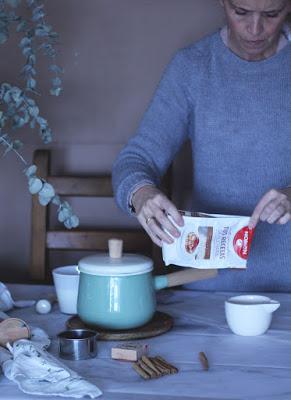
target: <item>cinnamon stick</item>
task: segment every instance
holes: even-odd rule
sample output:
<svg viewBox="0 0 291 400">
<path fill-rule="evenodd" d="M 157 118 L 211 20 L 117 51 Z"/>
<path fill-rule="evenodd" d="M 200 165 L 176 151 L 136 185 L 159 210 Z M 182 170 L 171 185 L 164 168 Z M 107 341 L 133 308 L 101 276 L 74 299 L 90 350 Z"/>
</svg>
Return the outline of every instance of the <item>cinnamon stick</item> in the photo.
<svg viewBox="0 0 291 400">
<path fill-rule="evenodd" d="M 207 371 L 209 370 L 209 363 L 207 358 L 204 352 L 199 352 L 199 359 L 204 370 Z"/>
<path fill-rule="evenodd" d="M 151 378 L 157 378 L 159 375 L 144 362 L 141 359 L 139 362 L 138 360 L 138 365 L 149 375 L 150 375 Z"/>
<path fill-rule="evenodd" d="M 169 369 L 170 369 L 170 373 L 172 373 L 173 374 L 178 372 L 178 368 L 177 368 L 173 365 L 169 363 L 164 359 L 160 356 L 156 356 L 155 359 L 164 366 Z"/>
<path fill-rule="evenodd" d="M 161 376 L 162 373 L 161 372 L 154 364 L 149 357 L 146 356 L 142 356 L 141 360 L 159 376 Z"/>
<path fill-rule="evenodd" d="M 149 379 L 158 378 L 165 375 L 173 374 L 178 372 L 178 368 L 171 364 L 166 361 L 166 360 L 159 356 L 153 357 L 142 356 L 142 358 L 138 361 L 133 363 L 133 367 L 139 375 L 145 379 Z"/>
<path fill-rule="evenodd" d="M 171 373 L 170 369 L 162 365 L 159 361 L 154 358 L 151 358 L 151 362 L 153 363 L 157 370 L 158 369 L 160 371 L 161 375 L 167 375 Z"/>
<path fill-rule="evenodd" d="M 151 378 L 151 376 L 142 369 L 138 364 L 139 363 L 134 362 L 132 365 L 135 370 L 142 378 L 147 380 Z"/>
</svg>

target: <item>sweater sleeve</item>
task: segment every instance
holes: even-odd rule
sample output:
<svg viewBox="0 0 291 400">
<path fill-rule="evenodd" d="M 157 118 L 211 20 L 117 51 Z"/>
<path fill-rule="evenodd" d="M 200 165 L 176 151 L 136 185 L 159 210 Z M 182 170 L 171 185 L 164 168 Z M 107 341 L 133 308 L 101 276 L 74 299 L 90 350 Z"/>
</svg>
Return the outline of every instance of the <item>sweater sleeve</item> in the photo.
<svg viewBox="0 0 291 400">
<path fill-rule="evenodd" d="M 153 98 L 146 112 L 134 137 L 132 137 L 117 158 L 113 166 L 112 177 L 113 187 L 116 201 L 119 207 L 130 214 L 129 200 L 133 191 L 144 184 L 152 184 L 158 187 L 161 177 L 165 172 L 188 135 L 188 124 L 190 105 L 188 93 L 189 82 L 189 74 L 187 71 L 187 61 L 184 56 L 182 50 L 175 55 L 167 67 L 157 88 Z"/>
</svg>

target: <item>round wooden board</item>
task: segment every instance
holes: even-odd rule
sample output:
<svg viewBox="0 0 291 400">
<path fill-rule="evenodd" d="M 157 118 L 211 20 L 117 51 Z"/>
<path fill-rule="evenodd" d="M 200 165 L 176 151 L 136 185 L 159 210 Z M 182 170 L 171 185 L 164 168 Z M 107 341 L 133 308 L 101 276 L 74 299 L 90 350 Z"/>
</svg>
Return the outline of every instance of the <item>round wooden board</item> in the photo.
<svg viewBox="0 0 291 400">
<path fill-rule="evenodd" d="M 166 332 L 172 328 L 173 324 L 173 318 L 169 315 L 162 312 L 156 311 L 151 321 L 144 325 L 140 327 L 132 329 L 124 330 L 109 330 L 101 327 L 85 325 L 78 316 L 73 316 L 67 320 L 66 325 L 68 329 L 80 329 L 89 328 L 95 331 L 99 334 L 98 340 L 120 340 L 118 341 L 127 340 L 140 339 L 152 337 L 160 335 Z"/>
</svg>

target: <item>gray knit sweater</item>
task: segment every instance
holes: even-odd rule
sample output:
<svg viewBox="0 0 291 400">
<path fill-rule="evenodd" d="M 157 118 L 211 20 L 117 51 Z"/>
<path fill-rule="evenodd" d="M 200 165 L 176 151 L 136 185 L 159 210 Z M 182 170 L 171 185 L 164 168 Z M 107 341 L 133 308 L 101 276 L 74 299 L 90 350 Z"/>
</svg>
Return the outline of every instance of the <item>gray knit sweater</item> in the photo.
<svg viewBox="0 0 291 400">
<path fill-rule="evenodd" d="M 113 184 L 117 203 L 124 210 L 129 212 L 128 203 L 129 197 L 135 187 L 147 181 L 158 185 L 160 177 L 165 171 L 186 139 L 191 138 L 193 162 L 193 210 L 215 213 L 250 215 L 260 198 L 271 188 L 283 188 L 291 184 L 291 45 L 289 44 L 274 56 L 262 61 L 248 62 L 238 57 L 227 48 L 218 32 L 178 52 L 167 67 L 152 101 L 147 110 L 136 134 L 122 151 L 114 164 L 113 173 Z M 291 223 L 283 226 L 258 223 L 246 271 L 220 270 L 218 278 L 189 285 L 188 287 L 206 290 L 269 291 L 291 291 Z"/>
</svg>

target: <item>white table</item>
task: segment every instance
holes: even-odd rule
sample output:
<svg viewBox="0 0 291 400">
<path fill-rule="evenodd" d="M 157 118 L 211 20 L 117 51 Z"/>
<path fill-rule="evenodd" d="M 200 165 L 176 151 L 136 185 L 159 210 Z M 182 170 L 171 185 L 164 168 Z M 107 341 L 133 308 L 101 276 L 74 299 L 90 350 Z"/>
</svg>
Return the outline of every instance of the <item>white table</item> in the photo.
<svg viewBox="0 0 291 400">
<path fill-rule="evenodd" d="M 275 312 L 271 328 L 265 335 L 257 337 L 243 337 L 232 334 L 226 323 L 224 313 L 224 301 L 232 294 L 167 290 L 158 294 L 159 303 L 158 309 L 174 316 L 175 324 L 172 330 L 160 336 L 141 341 L 149 344 L 150 355 L 161 355 L 179 368 L 179 373 L 146 382 L 136 374 L 129 363 L 110 359 L 110 349 L 116 342 L 98 342 L 98 355 L 96 359 L 80 361 L 63 361 L 72 369 L 99 387 L 104 393 L 100 399 L 138 400 L 167 399 L 173 400 L 184 399 L 207 400 L 291 400 L 291 294 L 266 294 L 281 302 L 281 307 Z M 53 311 L 46 315 L 39 315 L 31 308 L 12 310 L 8 315 L 20 317 L 32 325 L 42 327 L 52 339 L 51 353 L 57 357 L 57 343 L 56 334 L 64 329 L 68 316 L 60 313 L 56 304 Z M 8 285 L 14 299 L 36 299 L 54 290 L 51 286 Z M 24 395 L 15 385 L 0 374 L 0 398 L 4 400 L 45 399 L 44 397 Z M 198 360 L 199 351 L 204 351 L 209 360 L 210 368 L 208 372 L 203 371 Z M 58 397 L 45 397 L 49 399 L 55 399 Z"/>
</svg>

